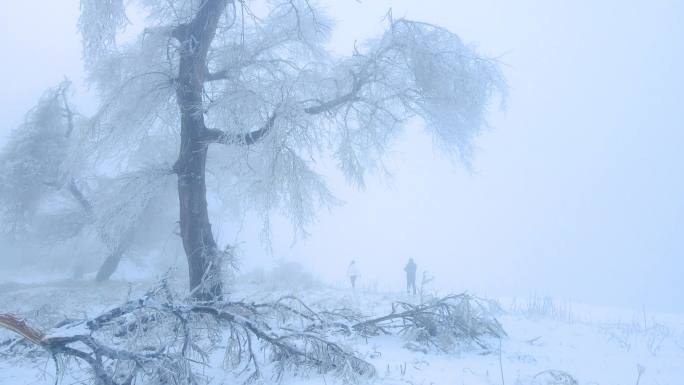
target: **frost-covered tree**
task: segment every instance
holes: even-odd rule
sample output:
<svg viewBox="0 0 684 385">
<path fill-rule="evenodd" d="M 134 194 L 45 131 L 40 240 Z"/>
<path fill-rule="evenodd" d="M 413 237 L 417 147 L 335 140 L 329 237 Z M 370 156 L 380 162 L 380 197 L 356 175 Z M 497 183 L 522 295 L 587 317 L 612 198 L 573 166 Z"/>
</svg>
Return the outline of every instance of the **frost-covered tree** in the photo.
<svg viewBox="0 0 684 385">
<path fill-rule="evenodd" d="M 0 219 L 0 232 L 13 237 L 17 237 L 26 232 L 43 199 L 61 179 L 61 165 L 67 157 L 70 131 L 69 121 L 73 121 L 73 115 L 66 114 L 65 105 L 68 82 L 64 82 L 57 87 L 46 91 L 34 108 L 29 111 L 23 124 L 11 134 L 0 155 Z"/>
<path fill-rule="evenodd" d="M 67 79 L 56 87 L 47 89 L 36 105 L 27 113 L 24 123 L 10 133 L 9 139 L 0 151 L 0 237 L 8 243 L 29 244 L 34 253 L 28 253 L 30 258 L 36 254 L 44 254 L 49 250 L 58 259 L 76 266 L 91 265 L 102 261 L 101 253 L 105 256 L 96 276 L 96 280 L 106 280 L 113 274 L 124 254 L 143 240 L 136 236 L 142 229 L 161 222 L 163 211 L 154 206 L 160 202 L 169 203 L 168 168 L 142 167 L 142 162 L 136 162 L 141 156 L 131 156 L 130 169 L 110 175 L 103 175 L 82 160 L 82 154 L 88 152 L 91 141 L 80 137 L 87 120 L 72 107 L 69 100 L 71 83 Z M 139 145 L 139 149 L 154 149 L 158 152 L 159 147 L 152 137 Z M 146 233 L 144 239 L 153 248 L 161 243 L 160 237 L 155 238 Z M 145 154 L 145 163 L 151 159 Z"/>
<path fill-rule="evenodd" d="M 101 107 L 86 128 L 94 150 L 87 155 L 94 161 L 127 166 L 145 138 L 164 137 L 178 149 L 172 170 L 177 175 L 180 218 L 180 233 L 188 262 L 190 287 L 195 298 L 208 301 L 222 295 L 220 275 L 222 253 L 213 236 L 207 204 L 207 182 L 230 186 L 222 194 L 265 212 L 276 207 L 283 208 L 297 226 L 306 226 L 320 204 L 328 204 L 333 199 L 323 178 L 315 171 L 315 160 L 330 153 L 351 183 L 363 186 L 364 174 L 379 161 L 409 118 L 421 117 L 438 146 L 452 155 L 468 159 L 472 141 L 485 122 L 485 113 L 493 95 L 505 88 L 496 63 L 479 55 L 447 29 L 425 23 L 388 17 L 388 27 L 382 36 L 355 47 L 351 57 L 337 58 L 325 48 L 333 23 L 314 0 L 82 0 L 80 22 L 86 67 L 101 96 Z M 126 11 L 143 13 L 146 26 L 135 40 L 121 45 L 121 34 L 128 23 Z M 165 155 L 170 147 L 160 146 Z"/>
</svg>

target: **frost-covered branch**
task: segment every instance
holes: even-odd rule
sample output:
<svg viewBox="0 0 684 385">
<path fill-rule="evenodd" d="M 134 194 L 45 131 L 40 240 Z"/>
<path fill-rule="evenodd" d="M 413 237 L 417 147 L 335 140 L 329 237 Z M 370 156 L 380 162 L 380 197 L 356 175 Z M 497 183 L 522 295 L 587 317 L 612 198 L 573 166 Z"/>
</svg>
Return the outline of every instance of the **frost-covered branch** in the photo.
<svg viewBox="0 0 684 385">
<path fill-rule="evenodd" d="M 83 45 L 84 59 L 88 65 L 94 64 L 100 58 L 116 49 L 116 41 L 117 35 L 128 22 L 125 10 L 124 0 L 81 0 L 80 4 L 81 10 L 81 14 L 79 20 L 79 28 L 83 37 Z"/>
<path fill-rule="evenodd" d="M 467 294 L 458 294 L 435 299 L 426 304 L 418 305 L 402 302 L 398 302 L 393 304 L 391 313 L 383 316 L 364 320 L 353 325 L 354 330 L 364 335 L 392 334 L 393 329 L 428 347 L 435 347 L 443 351 L 449 351 L 456 343 L 474 343 L 484 349 L 489 348 L 485 339 L 490 338 L 500 339 L 506 336 L 504 329 L 493 315 L 490 303 Z"/>
<path fill-rule="evenodd" d="M 297 327 L 305 318 L 296 316 L 280 307 L 241 302 L 225 302 L 208 305 L 182 301 L 175 297 L 164 283 L 141 298 L 109 310 L 90 320 L 68 320 L 44 334 L 17 317 L 0 314 L 0 326 L 14 331 L 51 354 L 75 357 L 87 363 L 100 383 L 112 385 L 123 385 L 133 380 L 150 381 L 157 383 L 196 383 L 197 377 L 194 372 L 221 343 L 227 345 L 226 362 L 240 373 L 251 370 L 244 380 L 251 381 L 263 375 L 262 371 L 267 363 L 273 363 L 273 375 L 280 376 L 290 369 L 332 372 L 349 380 L 374 375 L 375 368 L 328 338 L 325 333 L 304 330 Z M 256 352 L 264 352 L 268 358 L 263 358 Z"/>
<path fill-rule="evenodd" d="M 244 134 L 233 134 L 217 129 L 207 129 L 205 136 L 207 143 L 215 143 L 231 145 L 243 145 L 248 146 L 256 143 L 270 131 L 273 129 L 277 115 L 274 111 L 265 123 L 261 128 Z"/>
<path fill-rule="evenodd" d="M 355 75 L 352 89 L 350 92 L 343 95 L 327 101 L 321 102 L 317 105 L 305 108 L 304 111 L 308 114 L 315 115 L 328 112 L 331 112 L 335 109 L 344 105 L 358 101 L 359 99 L 357 95 L 363 83 L 358 80 Z"/>
<path fill-rule="evenodd" d="M 334 373 L 348 382 L 375 375 L 375 367 L 343 346 L 344 338 L 362 337 L 368 339 L 378 335 L 401 336 L 407 340 L 405 348 L 417 350 L 435 349 L 445 353 L 460 345 L 471 345 L 484 350 L 492 349 L 488 342 L 506 337 L 506 333 L 493 315 L 498 309 L 490 302 L 465 294 L 451 295 L 418 305 L 401 302 L 393 303 L 391 313 L 372 317 L 349 310 L 316 310 L 294 296 L 285 296 L 271 302 L 259 303 L 236 301 L 201 303 L 181 298 L 174 294 L 164 280 L 139 299 L 131 300 L 89 319 L 67 320 L 44 332 L 17 317 L 0 313 L 0 327 L 7 328 L 54 355 L 72 357 L 82 360 L 90 366 L 95 377 L 105 384 L 120 385 L 136 381 L 147 383 L 201 383 L 196 372 L 208 364 L 208 357 L 224 350 L 226 369 L 234 371 L 237 379 L 249 382 L 268 375 L 280 377 L 287 371 L 298 372 Z M 4 345 L 0 342 L 0 353 Z"/>
</svg>

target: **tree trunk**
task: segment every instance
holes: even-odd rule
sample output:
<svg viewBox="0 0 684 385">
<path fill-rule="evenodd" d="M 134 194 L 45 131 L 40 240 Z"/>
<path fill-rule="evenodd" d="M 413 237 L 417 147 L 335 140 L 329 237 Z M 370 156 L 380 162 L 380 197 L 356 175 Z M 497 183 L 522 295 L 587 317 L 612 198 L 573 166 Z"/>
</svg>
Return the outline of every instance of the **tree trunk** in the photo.
<svg viewBox="0 0 684 385">
<path fill-rule="evenodd" d="M 109 280 L 118 267 L 123 255 L 123 250 L 118 249 L 108 255 L 104 262 L 103 262 L 96 275 L 95 280 L 98 282 L 106 281 Z"/>
<path fill-rule="evenodd" d="M 132 237 L 133 227 L 119 240 L 118 245 L 107 257 L 98 270 L 95 280 L 98 282 L 106 281 L 111 277 L 118 267 L 124 253 L 129 246 Z M 69 182 L 68 188 L 75 200 L 81 205 L 87 216 L 94 220 L 94 211 L 92 203 L 88 200 L 79 188 L 74 178 L 72 178 Z M 107 243 L 102 234 L 99 235 L 105 244 Z"/>
<path fill-rule="evenodd" d="M 200 6 L 193 20 L 176 28 L 173 35 L 181 42 L 179 70 L 176 93 L 181 116 L 181 140 L 180 153 L 174 169 L 178 176 L 178 188 L 180 208 L 180 227 L 182 240 L 188 263 L 190 289 L 194 298 L 203 301 L 221 300 L 222 296 L 221 262 L 209 221 L 206 196 L 205 169 L 208 146 L 206 138 L 208 130 L 205 125 L 202 97 L 207 66 L 206 58 L 208 50 L 214 37 L 220 16 L 226 5 L 226 0 L 205 0 Z"/>
<path fill-rule="evenodd" d="M 181 154 L 176 166 L 178 175 L 178 187 L 180 206 L 180 223 L 182 240 L 188 262 L 190 287 L 194 298 L 205 301 L 220 299 L 222 294 L 221 265 L 208 216 L 206 196 L 205 171 L 205 166 L 207 151 L 206 145 L 195 140 L 184 136 L 181 146 Z M 183 133 L 192 129 L 190 124 L 184 124 L 182 129 Z"/>
</svg>

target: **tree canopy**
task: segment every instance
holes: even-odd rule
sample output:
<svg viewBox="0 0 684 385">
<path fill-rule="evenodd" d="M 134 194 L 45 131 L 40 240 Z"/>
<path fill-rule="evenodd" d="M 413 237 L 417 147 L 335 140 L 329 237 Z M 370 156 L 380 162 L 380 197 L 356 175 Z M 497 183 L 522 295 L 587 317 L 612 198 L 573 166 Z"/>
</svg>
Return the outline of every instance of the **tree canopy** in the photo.
<svg viewBox="0 0 684 385">
<path fill-rule="evenodd" d="M 267 213 L 280 208 L 300 230 L 304 230 L 320 208 L 336 201 L 316 165 L 321 158 L 330 156 L 352 185 L 363 186 L 368 171 L 374 169 L 412 118 L 420 118 L 437 146 L 448 155 L 467 162 L 471 158 L 473 140 L 486 124 L 485 115 L 495 95 L 505 96 L 505 83 L 496 61 L 481 56 L 455 34 L 437 25 L 388 16 L 384 34 L 354 46 L 352 55 L 342 58 L 331 53 L 327 43 L 334 25 L 319 3 L 309 0 L 82 0 L 79 26 L 83 39 L 83 56 L 89 80 L 97 91 L 101 105 L 93 116 L 65 123 L 63 112 L 66 105 L 54 96 L 46 95 L 9 146 L 6 153 L 29 153 L 11 146 L 49 146 L 36 161 L 25 162 L 36 169 L 12 171 L 22 175 L 8 185 L 28 187 L 45 179 L 42 174 L 61 175 L 64 181 L 75 181 L 73 175 L 97 175 L 100 181 L 112 179 L 118 187 L 103 187 L 96 200 L 106 202 L 107 190 L 115 200 L 99 204 L 97 214 L 102 241 L 133 231 L 107 221 L 122 212 L 132 222 L 140 221 L 146 204 L 165 184 L 155 182 L 175 173 L 178 177 L 181 237 L 190 263 L 201 259 L 192 289 L 212 264 L 220 264 L 207 213 L 206 186 L 222 186 L 215 191 L 220 198 L 239 205 L 240 209 Z M 127 12 L 142 13 L 146 24 L 135 39 L 120 39 L 129 22 Z M 29 139 L 47 118 L 55 122 L 36 140 Z M 32 198 L 28 194 L 14 211 L 30 212 Z M 69 145 L 63 144 L 66 123 L 75 134 Z M 57 136 L 56 140 L 44 140 L 48 134 Z M 137 202 L 131 197 L 148 197 Z"/>
</svg>

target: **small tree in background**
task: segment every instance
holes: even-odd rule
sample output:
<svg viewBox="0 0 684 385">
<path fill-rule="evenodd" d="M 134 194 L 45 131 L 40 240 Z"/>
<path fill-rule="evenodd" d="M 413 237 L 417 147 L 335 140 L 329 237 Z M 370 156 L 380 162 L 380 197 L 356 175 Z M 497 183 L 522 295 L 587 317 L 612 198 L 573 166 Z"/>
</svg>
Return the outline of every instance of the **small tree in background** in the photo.
<svg viewBox="0 0 684 385">
<path fill-rule="evenodd" d="M 24 123 L 10 134 L 9 139 L 0 153 L 0 238 L 33 250 L 32 263 L 39 254 L 49 254 L 56 259 L 55 266 L 61 263 L 74 264 L 76 269 L 93 264 L 99 253 L 107 254 L 97 272 L 96 281 L 108 280 L 116 269 L 123 256 L 133 247 L 158 248 L 165 237 L 151 237 L 147 232 L 144 239 L 136 239 L 136 234 L 146 227 L 157 227 L 158 233 L 165 233 L 159 227 L 159 223 L 168 222 L 172 228 L 173 220 L 164 219 L 159 203 L 169 204 L 169 168 L 159 169 L 144 167 L 150 155 L 145 155 L 145 163 L 131 157 L 133 171 L 107 175 L 97 174 L 96 170 L 85 167 L 81 154 L 87 151 L 87 142 L 78 135 L 87 120 L 71 106 L 69 100 L 71 84 L 67 79 L 56 87 L 47 89 L 36 105 L 27 113 Z M 141 143 L 139 147 L 150 151 L 156 147 L 152 144 Z"/>
<path fill-rule="evenodd" d="M 60 179 L 61 167 L 68 155 L 69 137 L 72 131 L 68 123 L 73 116 L 65 116 L 66 93 L 70 84 L 67 81 L 57 87 L 46 91 L 35 106 L 27 114 L 24 122 L 19 128 L 12 132 L 0 155 L 0 214 L 2 218 L 0 229 L 3 235 L 16 238 L 27 232 L 29 225 L 37 215 L 42 199 L 52 191 Z"/>
</svg>

